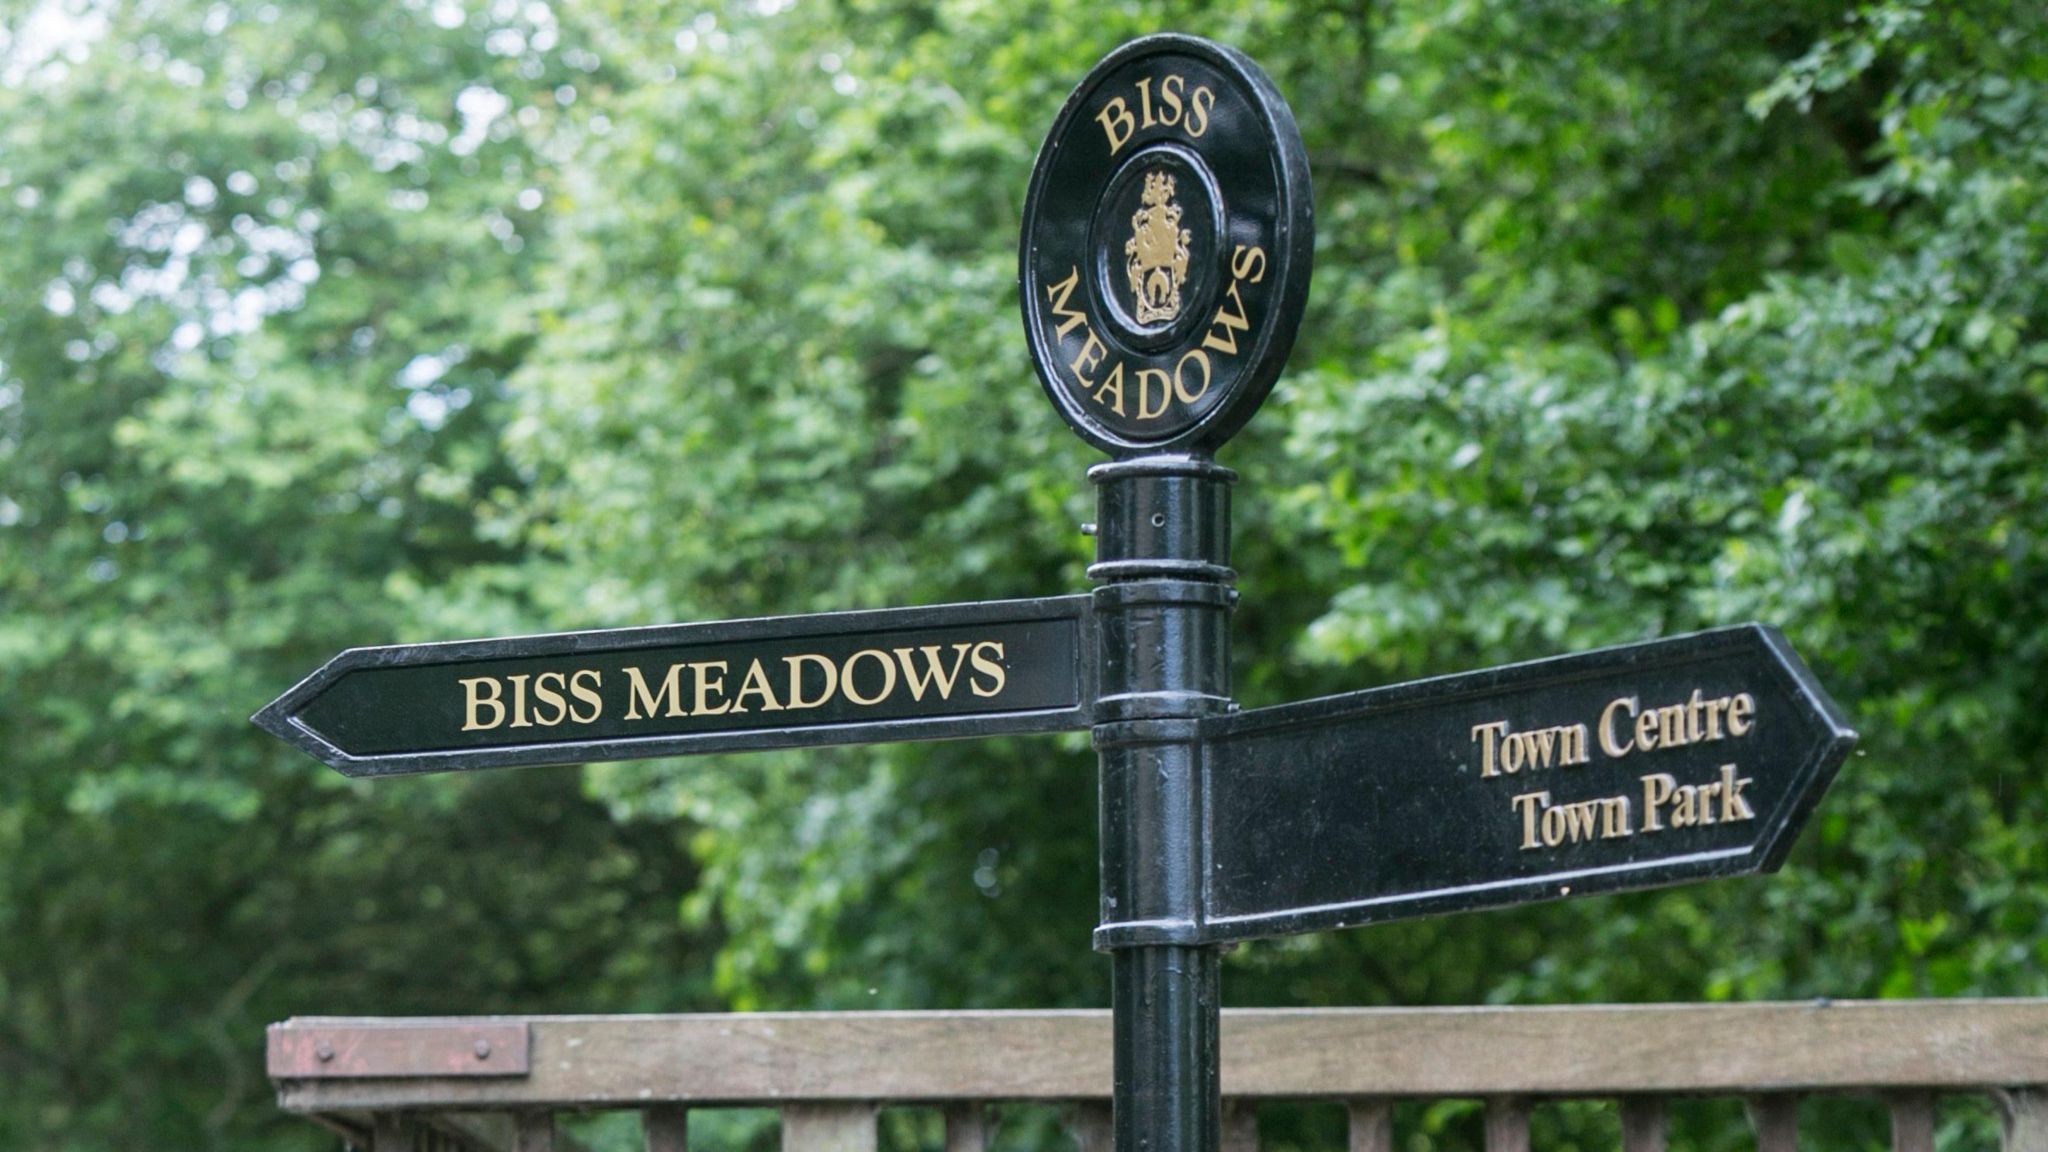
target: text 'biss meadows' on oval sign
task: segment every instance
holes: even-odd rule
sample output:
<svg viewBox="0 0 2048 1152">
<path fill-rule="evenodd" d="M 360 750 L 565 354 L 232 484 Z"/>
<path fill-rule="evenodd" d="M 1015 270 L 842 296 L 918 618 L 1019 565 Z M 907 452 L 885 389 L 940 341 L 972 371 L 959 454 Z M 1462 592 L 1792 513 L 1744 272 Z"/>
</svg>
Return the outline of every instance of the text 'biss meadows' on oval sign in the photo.
<svg viewBox="0 0 2048 1152">
<path fill-rule="evenodd" d="M 1119 456 L 1144 452 L 1213 450 L 1245 423 L 1271 389 L 1290 350 L 1307 294 L 1314 240 L 1307 161 L 1292 115 L 1270 80 L 1242 53 L 1191 36 L 1161 35 L 1133 41 L 1102 60 L 1069 98 L 1039 154 L 1026 200 L 1020 258 L 1020 293 L 1033 363 L 1047 393 L 1068 423 L 1089 443 Z"/>
<path fill-rule="evenodd" d="M 1080 729 L 1090 724 L 1094 681 L 1092 618 L 1088 597 L 1072 596 L 349 650 L 259 712 L 255 722 L 348 775 L 363 776 L 647 757 L 702 752 Z"/>
</svg>

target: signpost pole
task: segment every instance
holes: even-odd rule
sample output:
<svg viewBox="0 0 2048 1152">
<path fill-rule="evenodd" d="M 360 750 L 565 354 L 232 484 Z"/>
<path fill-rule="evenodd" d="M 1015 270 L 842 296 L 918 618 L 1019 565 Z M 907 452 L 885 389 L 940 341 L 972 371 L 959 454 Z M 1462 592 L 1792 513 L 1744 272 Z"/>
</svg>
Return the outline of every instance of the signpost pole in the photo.
<svg viewBox="0 0 2048 1152">
<path fill-rule="evenodd" d="M 1228 618 L 1235 597 L 1228 557 L 1230 471 L 1196 456 L 1145 456 L 1097 466 L 1089 474 L 1098 491 L 1097 562 L 1090 568 L 1098 626 L 1100 695 L 1092 734 L 1100 759 L 1102 919 L 1095 943 L 1113 957 L 1114 1129 L 1117 1152 L 1217 1152 L 1220 1134 L 1218 949 L 1198 942 L 1205 837 L 1198 732 L 1200 718 L 1230 712 Z"/>
</svg>

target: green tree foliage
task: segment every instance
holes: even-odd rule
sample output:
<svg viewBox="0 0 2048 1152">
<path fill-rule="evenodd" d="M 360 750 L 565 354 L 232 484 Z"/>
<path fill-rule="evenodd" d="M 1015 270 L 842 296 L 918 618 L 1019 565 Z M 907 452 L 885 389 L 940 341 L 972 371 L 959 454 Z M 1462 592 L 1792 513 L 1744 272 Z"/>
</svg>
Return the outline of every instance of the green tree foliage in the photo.
<svg viewBox="0 0 2048 1152">
<path fill-rule="evenodd" d="M 274 1130 L 301 1144 L 330 1142 L 271 1111 L 259 1056 L 263 1024 L 294 1013 L 689 1007 L 713 1004 L 674 906 L 694 871 L 674 828 L 616 825 L 560 773 L 365 789 L 250 736 L 248 713 L 334 651 L 349 644 L 529 627 L 535 617 L 491 575 L 518 562 L 520 545 L 494 532 L 488 506 L 522 486 L 501 448 L 505 378 L 533 343 L 515 308 L 532 286 L 547 166 L 517 108 L 555 108 L 552 90 L 591 79 L 588 54 L 552 22 L 486 30 L 426 9 L 363 5 L 43 9 L 9 34 L 0 103 L 0 700 L 0 1145 L 18 1148 L 224 1147 Z"/>
<path fill-rule="evenodd" d="M 2040 797 L 2048 648 L 2048 20 L 2022 3 L 1496 0 L 1335 5 L 840 0 L 821 4 L 164 2 L 124 8 L 37 3 L 0 38 L 0 700 L 0 1144 L 84 1148 L 314 1139 L 268 1115 L 253 1047 L 262 1022 L 296 1012 L 1103 1004 L 1106 967 L 1085 948 L 1094 913 L 1093 757 L 1076 737 L 891 747 L 350 786 L 247 729 L 245 715 L 334 650 L 354 644 L 1061 592 L 1085 587 L 1088 451 L 1059 424 L 1032 381 L 1014 308 L 1016 218 L 1036 145 L 1075 78 L 1122 39 L 1168 27 L 1235 43 L 1266 65 L 1298 112 L 1317 181 L 1318 277 L 1291 372 L 1238 443 L 1239 695 L 1253 705 L 1756 618 L 1785 627 L 1866 736 L 1783 876 L 1247 946 L 1225 975 L 1231 1003 L 1312 1004 L 2048 994 L 2048 801 Z"/>
</svg>

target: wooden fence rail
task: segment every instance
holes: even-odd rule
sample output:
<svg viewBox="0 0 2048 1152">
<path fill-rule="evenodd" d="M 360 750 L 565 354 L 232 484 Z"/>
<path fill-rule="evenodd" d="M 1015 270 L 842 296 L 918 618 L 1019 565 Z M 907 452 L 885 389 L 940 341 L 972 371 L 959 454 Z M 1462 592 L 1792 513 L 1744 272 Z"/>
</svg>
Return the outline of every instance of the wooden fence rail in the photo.
<svg viewBox="0 0 2048 1152">
<path fill-rule="evenodd" d="M 1066 1104 L 1080 1152 L 1109 1152 L 1110 1020 L 1104 1011 L 1049 1011 L 403 1019 L 297 1018 L 270 1028 L 269 1066 L 281 1107 L 331 1126 L 352 1143 L 378 1152 L 474 1149 L 553 1152 L 558 1111 L 637 1110 L 649 1152 L 685 1152 L 687 1108 L 768 1106 L 781 1111 L 783 1152 L 874 1152 L 881 1105 L 932 1105 L 945 1110 L 947 1152 L 984 1152 L 987 1102 Z M 1665 1147 L 1667 1099 L 1698 1096 L 1737 1097 L 1746 1103 L 1760 1152 L 1792 1152 L 1800 1097 L 1851 1092 L 1888 1101 L 1894 1152 L 1930 1152 L 1938 1096 L 1990 1095 L 2004 1112 L 2006 1152 L 2048 1152 L 2048 999 L 1442 1009 L 1235 1010 L 1223 1013 L 1222 1090 L 1226 1101 L 1225 1152 L 1257 1152 L 1253 1105 L 1262 1100 L 1336 1100 L 1348 1106 L 1350 1152 L 1391 1152 L 1393 1100 L 1467 1098 L 1484 1100 L 1488 1152 L 1526 1152 L 1532 1106 L 1556 1098 L 1616 1101 L 1626 1152 L 1659 1152 Z"/>
</svg>

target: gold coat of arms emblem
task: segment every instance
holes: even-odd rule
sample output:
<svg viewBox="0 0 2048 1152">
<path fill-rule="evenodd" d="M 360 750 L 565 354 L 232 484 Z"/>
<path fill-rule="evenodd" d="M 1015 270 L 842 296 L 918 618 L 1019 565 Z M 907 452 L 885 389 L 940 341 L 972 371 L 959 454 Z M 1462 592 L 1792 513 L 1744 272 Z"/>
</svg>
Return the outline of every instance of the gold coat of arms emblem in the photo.
<svg viewBox="0 0 2048 1152">
<path fill-rule="evenodd" d="M 1140 208 L 1132 216 L 1133 235 L 1125 245 L 1129 283 L 1136 305 L 1136 318 L 1139 324 L 1167 323 L 1175 319 L 1181 308 L 1181 292 L 1189 262 L 1191 233 L 1179 227 L 1183 211 L 1174 201 L 1175 179 L 1169 172 L 1157 171 L 1146 174 Z"/>
</svg>

